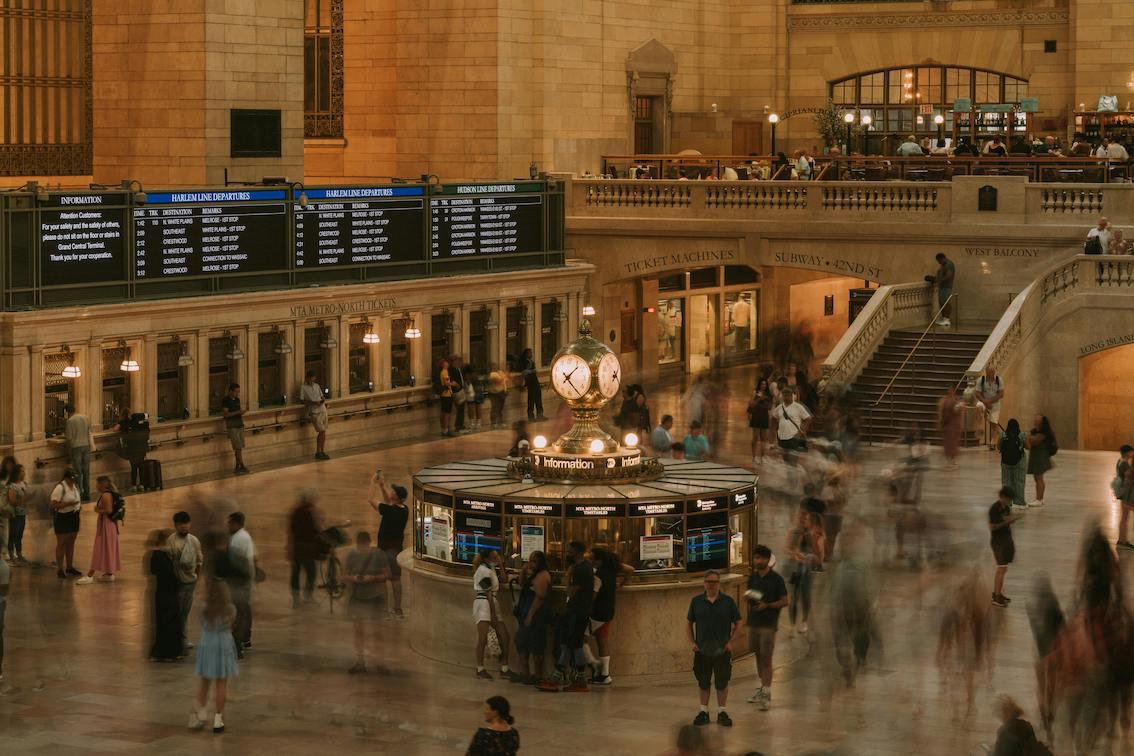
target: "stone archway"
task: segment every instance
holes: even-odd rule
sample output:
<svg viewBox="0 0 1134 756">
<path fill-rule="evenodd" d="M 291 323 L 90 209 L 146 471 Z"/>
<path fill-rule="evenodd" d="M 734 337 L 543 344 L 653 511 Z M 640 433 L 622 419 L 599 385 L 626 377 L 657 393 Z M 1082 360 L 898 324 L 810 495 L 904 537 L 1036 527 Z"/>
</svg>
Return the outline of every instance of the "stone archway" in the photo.
<svg viewBox="0 0 1134 756">
<path fill-rule="evenodd" d="M 639 98 L 649 98 L 658 104 L 654 117 L 654 126 L 660 131 L 657 143 L 657 153 L 669 153 L 671 144 L 673 84 L 677 69 L 676 57 L 672 51 L 656 39 L 651 39 L 630 52 L 626 60 L 626 68 L 629 118 L 628 123 L 628 138 L 629 152 L 635 152 L 636 130 L 639 121 L 637 103 Z"/>
<path fill-rule="evenodd" d="M 1083 449 L 1116 451 L 1122 444 L 1131 443 L 1131 429 L 1134 425 L 1134 404 L 1129 400 L 1134 393 L 1134 344 L 1126 344 L 1084 356 L 1079 359 L 1079 404 L 1078 413 L 1079 447 Z"/>
</svg>

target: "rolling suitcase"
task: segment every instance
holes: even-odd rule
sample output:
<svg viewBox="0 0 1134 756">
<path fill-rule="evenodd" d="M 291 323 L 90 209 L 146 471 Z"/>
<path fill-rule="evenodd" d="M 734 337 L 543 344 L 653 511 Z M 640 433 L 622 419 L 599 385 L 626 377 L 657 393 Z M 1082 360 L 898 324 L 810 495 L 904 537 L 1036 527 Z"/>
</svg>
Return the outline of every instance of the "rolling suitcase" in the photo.
<svg viewBox="0 0 1134 756">
<path fill-rule="evenodd" d="M 156 459 L 146 459 L 142 461 L 141 470 L 141 485 L 147 490 L 158 490 L 163 488 L 161 462 Z"/>
</svg>

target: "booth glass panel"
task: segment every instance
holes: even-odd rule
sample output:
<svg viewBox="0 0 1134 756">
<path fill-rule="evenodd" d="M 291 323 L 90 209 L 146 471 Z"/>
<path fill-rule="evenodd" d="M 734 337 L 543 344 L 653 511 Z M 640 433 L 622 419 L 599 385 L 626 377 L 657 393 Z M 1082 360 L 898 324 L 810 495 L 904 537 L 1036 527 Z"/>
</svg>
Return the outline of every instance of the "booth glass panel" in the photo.
<svg viewBox="0 0 1134 756">
<path fill-rule="evenodd" d="M 258 371 L 257 369 L 259 407 L 280 406 L 285 405 L 282 375 L 283 367 L 283 362 L 280 355 L 276 353 L 277 334 L 270 332 L 258 333 Z"/>
<path fill-rule="evenodd" d="M 371 347 L 362 340 L 370 328 L 369 323 L 360 323 L 350 324 L 349 364 L 349 390 L 350 394 L 371 392 L 373 388 L 370 378 L 371 366 Z"/>
<path fill-rule="evenodd" d="M 75 401 L 73 381 L 62 376 L 62 371 L 69 363 L 65 355 L 61 353 L 44 355 L 44 432 L 46 437 L 62 436 L 65 428 L 64 406 Z"/>
<path fill-rule="evenodd" d="M 509 544 L 508 553 L 501 555 L 507 568 L 520 570 L 527 561 L 525 557 L 533 549 L 542 550 L 547 557 L 549 570 L 556 571 L 562 569 L 565 550 L 565 542 L 563 536 L 563 520 L 559 518 L 527 517 L 508 517 L 506 521 L 505 543 Z"/>
<path fill-rule="evenodd" d="M 417 551 L 423 555 L 448 562 L 454 561 L 453 544 L 453 509 L 425 502 L 419 502 L 417 510 L 423 514 L 419 525 Z"/>
<path fill-rule="evenodd" d="M 221 402 L 226 395 L 230 384 L 235 381 L 236 372 L 234 363 L 227 358 L 229 351 L 229 338 L 225 337 L 209 338 L 208 357 L 208 415 L 213 416 L 222 415 Z"/>
<path fill-rule="evenodd" d="M 164 422 L 182 420 L 187 416 L 187 369 L 178 365 L 181 354 L 181 345 L 178 341 L 172 343 L 158 343 L 157 348 L 157 422 Z"/>
<path fill-rule="evenodd" d="M 412 340 L 405 338 L 405 330 L 410 325 L 410 321 L 406 319 L 397 319 L 392 322 L 391 331 L 391 352 L 390 356 L 391 366 L 391 388 L 410 386 L 412 377 Z"/>
</svg>

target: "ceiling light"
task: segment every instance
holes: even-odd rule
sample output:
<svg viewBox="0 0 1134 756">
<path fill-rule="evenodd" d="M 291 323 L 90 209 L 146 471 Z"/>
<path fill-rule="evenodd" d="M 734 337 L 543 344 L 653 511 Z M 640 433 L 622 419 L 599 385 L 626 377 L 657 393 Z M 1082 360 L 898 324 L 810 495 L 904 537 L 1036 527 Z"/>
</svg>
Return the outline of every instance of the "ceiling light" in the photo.
<svg viewBox="0 0 1134 756">
<path fill-rule="evenodd" d="M 138 372 L 140 369 L 139 363 L 135 360 L 131 358 L 131 351 L 126 341 L 122 340 L 119 344 L 123 351 L 123 359 L 120 365 L 121 372 Z"/>
<path fill-rule="evenodd" d="M 337 340 L 333 336 L 331 332 L 331 328 L 320 322 L 320 326 L 323 331 L 322 337 L 319 345 L 321 349 L 333 349 L 337 348 L 338 344 Z"/>
<path fill-rule="evenodd" d="M 408 321 L 408 325 L 404 333 L 404 337 L 407 339 L 418 339 L 422 336 L 420 329 L 416 327 L 412 319 Z"/>
<path fill-rule="evenodd" d="M 239 346 L 237 338 L 238 337 L 230 335 L 226 330 L 225 335 L 229 340 L 228 350 L 225 355 L 227 360 L 234 361 L 238 361 L 244 359 L 245 355 Z"/>
<path fill-rule="evenodd" d="M 279 326 L 273 326 L 272 332 L 276 335 L 276 343 L 274 348 L 274 352 L 279 355 L 285 355 L 293 352 L 293 348 L 286 340 L 285 334 L 279 330 Z"/>
<path fill-rule="evenodd" d="M 77 378 L 81 377 L 81 369 L 77 366 L 72 364 L 63 368 L 62 373 L 62 377 L 67 378 Z"/>
</svg>

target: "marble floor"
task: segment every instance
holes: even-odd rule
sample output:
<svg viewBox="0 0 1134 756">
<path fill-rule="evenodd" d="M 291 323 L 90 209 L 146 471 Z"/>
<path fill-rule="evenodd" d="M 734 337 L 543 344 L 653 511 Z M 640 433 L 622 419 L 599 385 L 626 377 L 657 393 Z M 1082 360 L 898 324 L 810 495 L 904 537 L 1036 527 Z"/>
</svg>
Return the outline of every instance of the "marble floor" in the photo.
<svg viewBox="0 0 1134 756">
<path fill-rule="evenodd" d="M 284 543 L 286 515 L 300 488 L 317 488 L 328 519 L 374 523 L 365 499 L 368 478 L 379 465 L 392 480 L 407 482 L 414 469 L 441 461 L 501 454 L 510 440 L 499 431 L 338 454 L 330 461 L 270 470 L 255 470 L 255 449 L 247 453 L 255 474 L 129 497 L 129 517 L 122 535 L 124 568 L 116 583 L 81 586 L 56 579 L 50 566 L 14 568 L 5 635 L 5 679 L 0 685 L 0 750 L 5 753 L 356 753 L 438 754 L 462 752 L 479 721 L 482 699 L 499 692 L 511 699 L 525 753 L 661 754 L 672 751 L 675 730 L 698 711 L 692 675 L 621 679 L 613 662 L 614 686 L 584 694 L 545 694 L 526 687 L 475 680 L 470 669 L 426 661 L 408 649 L 405 622 L 383 621 L 378 641 L 384 674 L 346 675 L 352 661 L 350 622 L 323 605 L 293 612 L 288 596 Z M 998 459 L 986 450 L 965 450 L 959 472 L 945 471 L 936 452 L 926 479 L 924 503 L 942 560 L 930 570 L 888 562 L 887 527 L 878 527 L 874 548 L 882 645 L 853 691 L 841 687 L 825 622 L 830 585 L 819 575 L 809 637 L 789 637 L 786 613 L 781 622 L 774 707 L 766 713 L 745 702 L 754 684 L 751 660 L 737 661 L 730 710 L 736 725 L 730 730 L 709 726 L 721 753 L 970 754 L 994 737 L 997 724 L 990 703 L 998 692 L 1012 694 L 1035 720 L 1034 646 L 1024 605 L 1033 574 L 1049 571 L 1062 601 L 1071 598 L 1081 532 L 1096 520 L 1112 535 L 1118 520 L 1107 488 L 1114 455 L 1061 450 L 1050 475 L 1047 505 L 1014 527 L 1018 558 L 1009 572 L 1005 592 L 1018 598 L 1010 609 L 995 611 L 994 663 L 979 682 L 974 713 L 956 717 L 934 663 L 940 609 L 951 601 L 960 576 L 976 565 L 992 578 L 985 515 L 999 485 Z M 232 687 L 223 737 L 184 729 L 194 682 L 192 663 L 154 664 L 146 661 L 145 580 L 141 574 L 144 537 L 182 507 L 194 512 L 198 529 L 234 505 L 243 510 L 269 576 L 255 596 L 254 646 Z M 733 392 L 718 458 L 733 464 L 750 461 L 743 411 L 751 370 L 735 369 L 727 377 Z M 876 478 L 899 454 L 893 447 L 868 447 L 851 509 L 874 512 L 882 494 Z M 781 549 L 793 504 L 764 495 L 759 518 L 761 541 Z M 31 521 L 26 539 L 28 558 L 49 562 L 52 537 L 41 521 Z M 652 391 L 652 410 L 679 415 L 676 385 Z M 94 517 L 87 508 L 77 551 L 80 569 L 89 559 Z M 1123 569 L 1129 574 L 1134 556 L 1124 555 Z M 407 595 L 407 612 L 413 612 L 416 597 Z M 674 632 L 684 632 L 681 618 L 674 618 Z"/>
</svg>

